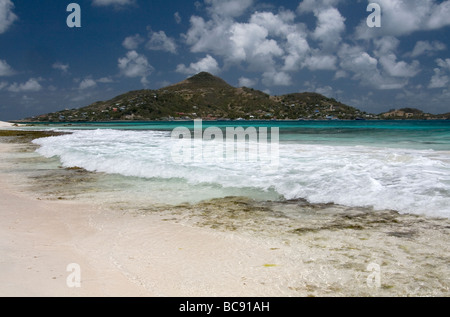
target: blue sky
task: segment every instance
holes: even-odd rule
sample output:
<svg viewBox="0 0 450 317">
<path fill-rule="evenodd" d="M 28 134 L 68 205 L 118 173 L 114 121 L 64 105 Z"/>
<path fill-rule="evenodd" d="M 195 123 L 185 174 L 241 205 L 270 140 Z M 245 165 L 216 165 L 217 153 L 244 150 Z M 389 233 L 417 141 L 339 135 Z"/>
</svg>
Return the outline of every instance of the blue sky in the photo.
<svg viewBox="0 0 450 317">
<path fill-rule="evenodd" d="M 450 1 L 426 0 L 380 0 L 374 1 L 324 0 L 282 1 L 238 0 L 158 1 L 128 0 L 38 1 L 0 0 L 0 120 L 12 120 L 68 108 L 78 108 L 100 100 L 106 100 L 128 91 L 142 89 L 157 89 L 180 81 L 201 71 L 208 71 L 224 79 L 233 86 L 246 86 L 265 91 L 273 95 L 309 91 L 318 92 L 369 112 L 379 113 L 393 108 L 416 107 L 431 113 L 450 113 Z M 71 2 L 79 4 L 81 11 L 81 28 L 69 28 L 65 22 L 69 14 L 66 9 Z M 370 13 L 366 11 L 369 2 L 379 4 L 382 12 L 380 28 L 368 28 L 366 21 Z"/>
</svg>

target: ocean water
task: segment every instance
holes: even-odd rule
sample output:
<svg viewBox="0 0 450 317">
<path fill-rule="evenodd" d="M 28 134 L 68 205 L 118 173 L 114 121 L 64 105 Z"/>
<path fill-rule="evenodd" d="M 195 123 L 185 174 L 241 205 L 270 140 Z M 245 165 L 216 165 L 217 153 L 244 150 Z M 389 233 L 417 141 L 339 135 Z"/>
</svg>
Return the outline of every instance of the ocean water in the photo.
<svg viewBox="0 0 450 317">
<path fill-rule="evenodd" d="M 243 196 L 262 201 L 305 200 L 313 204 L 335 204 L 352 207 L 368 207 L 377 210 L 393 210 L 407 214 L 417 214 L 450 218 L 450 121 L 369 121 L 285 122 L 231 122 L 203 122 L 201 130 L 192 122 L 130 123 L 115 123 L 47 126 L 42 128 L 69 131 L 73 134 L 35 140 L 36 144 L 40 146 L 37 152 L 44 157 L 58 159 L 64 167 L 78 167 L 110 176 L 108 180 L 115 180 L 141 199 L 171 203 L 193 202 L 230 196 Z M 224 140 L 217 131 L 222 131 L 225 137 L 227 127 L 250 129 L 259 132 L 256 139 L 250 137 L 245 140 Z M 193 131 L 192 137 L 201 135 L 209 128 L 215 128 L 215 137 L 206 140 L 186 138 L 182 141 L 171 137 L 175 128 L 186 128 Z M 269 135 L 265 140 L 264 130 Z"/>
</svg>

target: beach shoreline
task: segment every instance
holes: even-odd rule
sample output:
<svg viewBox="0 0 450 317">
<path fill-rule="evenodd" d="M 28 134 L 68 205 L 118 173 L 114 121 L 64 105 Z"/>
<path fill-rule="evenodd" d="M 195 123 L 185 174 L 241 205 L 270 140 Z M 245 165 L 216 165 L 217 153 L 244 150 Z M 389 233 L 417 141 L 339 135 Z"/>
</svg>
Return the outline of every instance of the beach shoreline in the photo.
<svg viewBox="0 0 450 317">
<path fill-rule="evenodd" d="M 277 205 L 276 208 L 305 210 L 304 225 L 285 232 L 267 231 L 264 222 L 267 217 L 266 211 L 273 213 L 275 209 L 238 200 L 221 200 L 197 204 L 155 208 L 150 212 L 138 212 L 95 202 L 89 203 L 72 200 L 52 200 L 29 191 L 25 178 L 17 178 L 9 170 L 19 167 L 4 159 L 0 168 L 0 196 L 3 203 L 0 209 L 0 281 L 0 296 L 60 296 L 203 297 L 207 296 L 240 297 L 373 296 L 448 296 L 450 284 L 448 277 L 449 234 L 450 220 L 398 214 L 394 212 L 375 213 L 358 211 L 352 214 L 344 210 L 338 214 L 333 206 L 319 206 Z M 67 284 L 67 266 L 74 263 L 81 267 L 81 288 L 70 288 Z M 0 156 L 20 151 L 20 145 L 0 143 Z M 262 221 L 251 216 L 252 211 L 263 211 Z M 373 273 L 380 274 L 380 285 L 374 285 Z M 379 268 L 380 272 L 372 271 L 373 267 Z"/>
<path fill-rule="evenodd" d="M 261 256 L 270 252 L 250 242 L 231 236 L 215 234 L 210 230 L 171 223 L 162 220 L 160 216 L 130 214 L 102 208 L 94 204 L 88 205 L 70 201 L 47 201 L 36 199 L 10 185 L 6 175 L 2 174 L 0 181 L 0 196 L 3 203 L 0 209 L 1 264 L 0 277 L 0 296 L 60 296 L 79 297 L 116 296 L 123 297 L 150 296 L 176 297 L 207 296 L 242 296 L 259 295 L 258 286 L 251 287 L 236 276 L 239 272 L 223 272 L 223 266 L 236 265 L 235 269 L 259 266 L 264 269 L 257 259 L 251 259 L 251 254 Z M 70 274 L 65 268 L 72 263 L 80 264 L 82 286 L 78 288 L 68 288 L 66 281 Z M 248 255 L 247 262 L 243 264 L 233 256 L 235 252 Z M 0 152 L 11 151 L 14 145 L 0 144 Z M 277 294 L 261 290 L 260 296 Z M 172 285 L 166 281 L 172 280 Z"/>
<path fill-rule="evenodd" d="M 9 128 L 14 126 L 14 124 L 8 122 L 0 121 L 0 128 Z"/>
<path fill-rule="evenodd" d="M 160 215 L 137 215 L 101 207 L 95 204 L 82 204 L 72 201 L 51 201 L 40 199 L 13 185 L 17 180 L 8 179 L 9 175 L 2 173 L 0 180 L 0 196 L 3 203 L 0 209 L 1 262 L 0 267 L 0 297 L 31 296 L 95 297 L 102 296 L 136 297 L 247 296 L 277 296 L 278 292 L 262 286 L 257 282 L 247 281 L 242 275 L 252 276 L 255 270 L 266 271 L 264 256 L 269 263 L 274 253 L 251 240 L 208 230 L 164 221 Z M 69 288 L 66 281 L 70 274 L 65 268 L 73 262 L 81 267 L 81 288 Z M 0 153 L 15 151 L 15 144 L 0 144 Z M 258 274 L 263 284 L 264 274 Z"/>
</svg>

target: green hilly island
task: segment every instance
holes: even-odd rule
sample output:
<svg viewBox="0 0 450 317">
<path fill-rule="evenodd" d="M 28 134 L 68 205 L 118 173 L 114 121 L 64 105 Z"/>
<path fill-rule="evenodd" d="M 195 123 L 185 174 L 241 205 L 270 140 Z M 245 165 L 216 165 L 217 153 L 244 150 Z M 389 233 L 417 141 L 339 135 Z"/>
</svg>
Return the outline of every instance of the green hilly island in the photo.
<svg viewBox="0 0 450 317">
<path fill-rule="evenodd" d="M 24 119 L 20 122 L 93 122 L 116 121 L 160 121 L 201 119 L 206 120 L 234 120 L 238 119 L 253 120 L 295 120 L 304 119 L 313 120 L 336 119 L 345 120 L 368 119 L 445 119 L 450 118 L 450 114 L 438 116 L 425 114 L 419 110 L 412 108 L 412 112 L 392 110 L 389 115 L 385 114 L 377 115 L 369 114 L 335 100 L 316 93 L 295 93 L 279 96 L 271 96 L 261 91 L 245 87 L 237 88 L 230 85 L 220 78 L 203 72 L 176 84 L 156 90 L 139 90 L 126 93 L 107 101 L 100 101 L 79 109 L 65 110 Z"/>
</svg>

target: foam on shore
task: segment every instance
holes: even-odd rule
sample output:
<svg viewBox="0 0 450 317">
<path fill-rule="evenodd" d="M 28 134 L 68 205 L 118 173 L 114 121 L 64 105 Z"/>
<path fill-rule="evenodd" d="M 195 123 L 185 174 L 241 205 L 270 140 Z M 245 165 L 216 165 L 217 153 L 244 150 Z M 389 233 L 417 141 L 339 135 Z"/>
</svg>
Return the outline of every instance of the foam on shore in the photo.
<svg viewBox="0 0 450 317">
<path fill-rule="evenodd" d="M 15 126 L 13 124 L 8 122 L 0 121 L 0 128 L 7 128 Z"/>
</svg>

